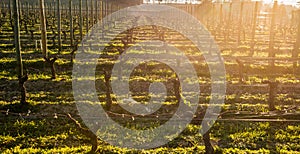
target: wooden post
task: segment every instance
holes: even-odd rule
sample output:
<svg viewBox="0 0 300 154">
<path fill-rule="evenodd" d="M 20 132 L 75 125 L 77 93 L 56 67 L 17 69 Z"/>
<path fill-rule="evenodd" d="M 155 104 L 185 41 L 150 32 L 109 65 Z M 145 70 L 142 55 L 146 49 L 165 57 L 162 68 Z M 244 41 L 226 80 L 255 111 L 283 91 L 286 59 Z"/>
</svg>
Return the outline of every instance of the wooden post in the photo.
<svg viewBox="0 0 300 154">
<path fill-rule="evenodd" d="M 60 8 L 61 14 L 65 13 L 63 12 L 64 10 L 64 6 L 61 2 L 60 4 Z M 57 1 L 58 1 L 59 0 L 57 0 Z"/>
<path fill-rule="evenodd" d="M 104 19 L 104 18 L 106 14 L 106 2 L 105 4 L 104 0 L 101 0 L 102 12 L 101 10 L 102 14 L 101 12 L 102 17 L 101 17 L 102 23 L 101 26 L 102 24 L 102 37 L 103 39 L 105 35 L 104 32 L 105 34 L 104 27 L 104 22 L 103 24 L 104 21 L 102 19 Z"/>
<path fill-rule="evenodd" d="M 110 8 L 109 10 L 110 5 L 109 0 L 105 0 L 106 2 L 106 16 L 110 15 L 109 14 Z"/>
<path fill-rule="evenodd" d="M 50 14 L 52 12 L 50 10 L 51 6 L 50 8 L 50 3 L 47 3 L 46 8 L 47 12 L 46 10 L 46 14 Z"/>
<path fill-rule="evenodd" d="M 13 13 L 11 7 L 11 0 L 7 1 L 9 2 L 8 5 L 10 17 L 10 19 L 13 19 Z M 13 20 L 10 20 L 11 27 L 15 26 L 13 24 Z"/>
<path fill-rule="evenodd" d="M 44 8 L 44 0 L 40 0 L 40 13 L 41 27 L 41 31 L 42 47 L 42 52 L 44 56 L 44 58 L 48 58 L 47 49 L 47 39 L 46 26 L 46 22 Z"/>
<path fill-rule="evenodd" d="M 33 7 L 34 3 L 33 2 L 29 2 L 28 5 L 30 11 L 33 11 Z M 29 12 L 28 11 L 28 13 L 29 13 Z"/>
<path fill-rule="evenodd" d="M 88 33 L 89 29 L 89 11 L 88 6 L 89 8 L 88 1 L 89 0 L 86 0 L 86 33 Z"/>
<path fill-rule="evenodd" d="M 14 32 L 15 46 L 17 58 L 17 68 L 19 83 L 21 95 L 21 98 L 20 103 L 24 105 L 27 104 L 26 99 L 26 89 L 24 85 L 28 78 L 27 74 L 24 76 L 22 60 L 21 52 L 20 35 L 19 17 L 19 0 L 13 0 L 13 8 L 14 16 L 13 14 L 14 20 Z"/>
<path fill-rule="evenodd" d="M 94 24 L 94 11 L 93 4 L 93 0 L 90 0 L 91 10 L 91 23 L 92 25 L 91 26 L 95 25 Z"/>
<path fill-rule="evenodd" d="M 108 0 L 105 0 L 105 18 L 108 14 Z"/>
<path fill-rule="evenodd" d="M 62 10 L 61 14 L 63 19 L 65 19 L 63 18 L 68 16 L 68 11 L 69 13 L 68 8 L 68 0 L 67 2 L 63 1 L 62 1 L 61 5 L 62 7 L 61 11 Z"/>
<path fill-rule="evenodd" d="M 100 6 L 101 12 L 100 16 L 101 20 L 103 19 L 104 15 L 104 11 L 103 0 L 100 0 Z"/>
<path fill-rule="evenodd" d="M 292 14 L 290 26 L 291 28 L 293 26 L 296 20 L 295 19 L 295 10 L 294 10 L 290 13 Z"/>
<path fill-rule="evenodd" d="M 72 0 L 69 0 L 69 9 L 70 23 L 70 45 L 72 48 L 73 44 L 73 36 L 74 38 L 73 33 L 73 24 L 72 9 Z"/>
<path fill-rule="evenodd" d="M 275 34 L 274 27 L 275 29 L 276 15 L 277 7 L 278 5 L 277 0 L 275 0 L 274 3 L 273 10 L 272 8 L 272 13 L 271 24 L 270 29 L 269 44 L 269 57 L 275 57 L 274 46 Z M 274 67 L 274 61 L 270 61 L 269 64 L 272 67 Z"/>
<path fill-rule="evenodd" d="M 1 5 L 2 12 L 1 12 L 2 14 L 5 10 L 6 12 L 8 8 L 7 5 L 7 0 L 6 2 L 2 1 L 1 3 L 2 7 Z"/>
<path fill-rule="evenodd" d="M 21 7 L 22 9 L 22 4 L 20 0 L 18 0 L 18 3 L 19 7 L 18 5 L 19 15 L 19 20 L 23 19 L 22 18 L 22 11 Z"/>
<path fill-rule="evenodd" d="M 31 15 L 28 13 L 30 12 L 29 9 L 29 3 L 27 1 L 26 6 L 26 8 L 27 16 Z"/>
<path fill-rule="evenodd" d="M 109 12 L 110 10 L 109 14 L 112 14 L 112 9 L 113 5 L 112 2 L 109 2 Z M 112 21 L 112 17 L 111 16 L 110 21 Z"/>
<path fill-rule="evenodd" d="M 231 21 L 232 17 L 231 18 L 232 14 L 232 1 L 229 5 L 229 11 L 227 19 L 227 21 L 225 21 L 226 27 L 225 25 L 225 30 L 226 30 L 224 34 L 224 39 L 225 47 L 227 48 L 228 41 L 230 37 L 230 25 L 232 25 Z"/>
<path fill-rule="evenodd" d="M 95 9 L 96 15 L 95 23 L 97 23 L 99 19 L 99 14 L 98 10 L 99 12 L 98 7 L 99 7 L 98 0 L 95 1 L 95 7 L 96 5 Z"/>
<path fill-rule="evenodd" d="M 38 10 L 38 6 L 39 4 L 38 3 L 34 3 L 34 16 L 35 18 L 39 16 L 37 15 L 38 11 L 37 8 Z M 37 22 L 37 19 L 36 20 Z"/>
<path fill-rule="evenodd" d="M 79 0 L 79 24 L 80 28 L 79 26 L 80 34 L 80 39 L 82 42 L 83 36 L 83 24 L 82 9 L 82 0 Z"/>
<path fill-rule="evenodd" d="M 60 4 L 61 6 L 60 0 L 57 0 L 57 18 L 58 22 L 57 20 L 58 24 L 58 38 L 59 52 L 60 53 L 62 49 L 62 45 L 61 42 L 62 44 L 61 39 L 61 13 Z"/>
<path fill-rule="evenodd" d="M 56 5 L 55 1 L 57 0 L 53 0 L 52 5 L 53 3 L 52 7 L 53 5 L 52 9 L 54 18 L 56 15 Z"/>
<path fill-rule="evenodd" d="M 0 17 L 2 17 L 2 13 L 4 9 L 4 2 L 2 0 L 0 10 Z"/>
<path fill-rule="evenodd" d="M 211 26 L 214 27 L 215 25 L 215 4 L 215 3 L 211 5 L 213 5 L 212 10 L 212 18 L 211 16 L 212 20 L 211 18 L 212 21 Z"/>
<path fill-rule="evenodd" d="M 300 45 L 300 19 L 299 21 L 300 17 L 300 10 L 297 11 L 298 15 L 297 17 L 298 21 L 298 24 L 297 22 L 298 26 L 298 30 L 295 45 L 294 43 L 294 47 L 292 55 L 293 58 L 298 58 L 299 51 Z M 297 63 L 296 61 L 294 62 L 293 63 L 294 74 L 295 74 L 297 67 Z"/>
<path fill-rule="evenodd" d="M 52 9 L 53 11 L 52 1 L 50 1 L 49 6 L 49 13 L 51 17 L 52 15 Z"/>
<path fill-rule="evenodd" d="M 100 15 L 99 20 L 102 20 L 103 16 L 103 5 L 102 0 L 100 0 L 99 5 L 100 10 L 99 15 L 99 17 Z"/>
<path fill-rule="evenodd" d="M 116 9 L 115 10 L 116 7 L 114 3 L 112 1 L 111 3 L 112 7 L 111 8 L 111 13 L 113 13 Z"/>
<path fill-rule="evenodd" d="M 220 4 L 220 25 L 223 25 L 223 4 Z"/>
<path fill-rule="evenodd" d="M 238 37 L 237 41 L 238 47 L 240 44 L 240 39 L 241 35 L 240 37 L 242 31 L 242 27 L 243 17 L 244 1 L 242 1 L 240 7 L 240 14 L 239 18 L 238 31 Z"/>
<path fill-rule="evenodd" d="M 44 6 L 44 0 L 40 0 L 40 13 L 41 29 L 42 46 L 42 50 L 44 57 L 45 61 L 49 63 L 51 65 L 51 69 L 52 77 L 50 78 L 54 79 L 56 78 L 55 69 L 55 68 L 54 64 L 57 59 L 56 57 L 55 57 L 51 59 L 49 57 L 47 51 L 47 35 L 46 30 L 47 32 L 46 25 L 45 11 Z"/>
<path fill-rule="evenodd" d="M 269 106 L 269 111 L 274 111 L 275 109 L 275 98 L 277 94 L 278 82 L 269 82 L 269 98 L 268 102 Z"/>
<path fill-rule="evenodd" d="M 255 40 L 255 38 L 257 20 L 258 6 L 259 2 L 255 2 L 255 6 L 253 16 L 252 26 L 251 41 L 251 56 L 255 55 L 254 54 Z"/>
<path fill-rule="evenodd" d="M 196 11 L 195 7 L 196 9 L 196 5 L 192 5 L 192 14 L 196 19 L 197 17 L 197 15 L 195 9 Z"/>
</svg>

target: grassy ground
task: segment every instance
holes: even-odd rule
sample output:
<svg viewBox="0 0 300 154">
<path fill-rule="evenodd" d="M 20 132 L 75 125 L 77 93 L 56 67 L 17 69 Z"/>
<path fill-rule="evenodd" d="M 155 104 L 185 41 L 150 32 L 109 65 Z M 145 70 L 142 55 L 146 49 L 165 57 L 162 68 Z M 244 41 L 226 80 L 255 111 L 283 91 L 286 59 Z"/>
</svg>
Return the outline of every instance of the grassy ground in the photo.
<svg viewBox="0 0 300 154">
<path fill-rule="evenodd" d="M 29 81 L 26 83 L 29 106 L 25 107 L 18 104 L 19 97 L 19 93 L 17 89 L 18 84 L 15 69 L 14 52 L 9 50 L 1 50 L 1 69 L 2 67 L 0 84 L 1 88 L 0 107 L 1 112 L 0 117 L 1 129 L 0 139 L 1 147 L 0 149 L 1 153 L 86 153 L 91 150 L 89 139 L 79 132 L 75 125 L 66 116 L 67 112 L 73 114 L 80 121 L 72 94 L 71 77 L 71 72 L 72 66 L 69 60 L 68 51 L 64 52 L 56 63 L 58 78 L 54 80 L 50 80 L 50 71 L 41 58 L 38 58 L 39 52 L 30 50 L 23 52 L 24 63 L 29 73 Z M 286 123 L 270 122 L 224 122 L 220 121 L 213 126 L 211 135 L 213 144 L 217 152 L 224 153 L 297 153 L 300 149 L 299 143 L 300 139 L 300 124 L 293 122 Z M 162 147 L 157 149 L 138 151 L 138 150 L 113 147 L 99 140 L 98 152 L 103 153 L 204 153 L 204 147 L 202 141 L 202 137 L 198 132 L 199 126 L 191 124 L 179 137 Z M 254 113 L 259 113 L 268 112 L 268 108 L 266 104 L 267 95 L 259 93 L 245 93 L 240 99 L 238 104 L 234 95 L 227 95 L 226 104 L 223 108 L 224 111 L 246 111 Z M 289 102 L 288 97 L 283 94 L 279 94 L 278 101 Z M 283 110 L 285 105 L 281 105 L 276 107 Z M 296 99 L 290 98 L 295 101 L 293 104 L 297 103 Z M 291 80 L 287 76 L 285 80 Z M 229 81 L 235 79 L 229 77 Z"/>
</svg>

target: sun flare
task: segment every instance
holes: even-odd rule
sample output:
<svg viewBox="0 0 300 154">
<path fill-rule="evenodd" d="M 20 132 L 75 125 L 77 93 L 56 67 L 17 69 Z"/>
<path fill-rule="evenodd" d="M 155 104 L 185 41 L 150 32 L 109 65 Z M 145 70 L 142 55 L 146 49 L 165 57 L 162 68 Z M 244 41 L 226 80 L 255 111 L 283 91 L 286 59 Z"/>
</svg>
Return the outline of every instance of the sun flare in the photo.
<svg viewBox="0 0 300 154">
<path fill-rule="evenodd" d="M 300 3 L 300 0 L 277 0 L 279 4 L 290 5 L 296 6 L 299 1 Z M 264 1 L 262 2 L 266 4 L 270 4 L 274 3 L 275 0 L 261 0 Z"/>
</svg>

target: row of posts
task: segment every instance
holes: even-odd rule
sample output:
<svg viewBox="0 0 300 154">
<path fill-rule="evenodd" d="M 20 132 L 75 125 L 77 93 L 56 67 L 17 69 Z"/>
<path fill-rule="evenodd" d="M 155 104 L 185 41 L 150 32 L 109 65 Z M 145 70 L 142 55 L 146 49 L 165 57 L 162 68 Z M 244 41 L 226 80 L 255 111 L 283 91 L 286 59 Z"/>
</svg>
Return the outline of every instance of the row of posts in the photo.
<svg viewBox="0 0 300 154">
<path fill-rule="evenodd" d="M 99 20 L 110 14 L 114 11 L 116 11 L 121 8 L 116 4 L 114 4 L 108 0 L 68 0 L 68 4 L 62 2 L 62 0 L 53 0 L 45 4 L 45 18 L 57 18 L 57 33 L 58 47 L 60 52 L 62 49 L 62 21 L 66 21 L 67 18 L 69 18 L 69 22 L 70 42 L 70 47 L 75 45 L 74 41 L 75 37 L 74 30 L 74 16 L 79 16 L 79 22 L 80 40 L 82 40 L 84 33 L 86 33 L 88 33 L 89 29 Z M 40 7 L 38 3 L 33 3 L 18 1 L 19 5 L 19 19 L 24 21 L 24 15 L 29 16 L 30 11 L 33 11 L 33 15 L 35 19 L 39 18 Z M 0 3 L 1 7 L 0 7 L 3 11 L 7 10 L 10 15 L 11 20 L 13 14 L 12 9 L 12 0 L 7 0 L 9 1 L 4 1 Z M 86 30 L 85 32 L 83 30 L 84 25 Z M 27 11 L 21 11 L 25 9 Z M 85 25 L 83 24 L 85 20 Z M 27 24 L 29 23 L 24 23 Z"/>
</svg>

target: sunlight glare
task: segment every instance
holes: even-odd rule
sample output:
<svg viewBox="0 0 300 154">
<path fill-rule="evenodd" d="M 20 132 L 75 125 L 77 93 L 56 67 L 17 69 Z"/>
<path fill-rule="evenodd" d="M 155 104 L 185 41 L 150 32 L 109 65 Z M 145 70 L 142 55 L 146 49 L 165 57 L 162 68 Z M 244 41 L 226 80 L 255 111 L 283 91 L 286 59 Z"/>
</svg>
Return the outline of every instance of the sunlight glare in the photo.
<svg viewBox="0 0 300 154">
<path fill-rule="evenodd" d="M 278 4 L 282 4 L 287 5 L 297 6 L 297 2 L 300 2 L 299 0 L 277 0 L 278 2 Z M 274 0 L 261 0 L 264 1 L 262 2 L 266 4 L 270 4 L 274 3 Z"/>
</svg>

